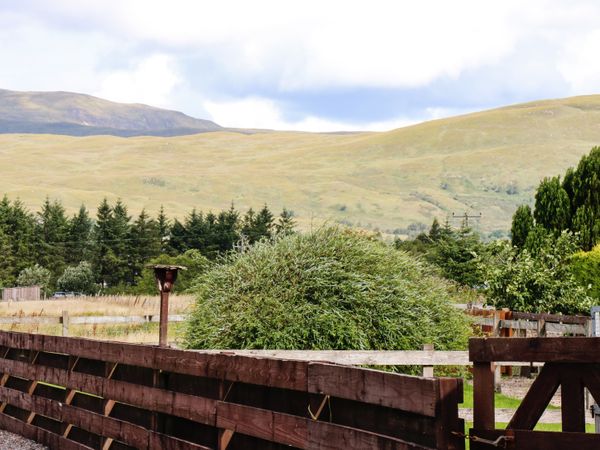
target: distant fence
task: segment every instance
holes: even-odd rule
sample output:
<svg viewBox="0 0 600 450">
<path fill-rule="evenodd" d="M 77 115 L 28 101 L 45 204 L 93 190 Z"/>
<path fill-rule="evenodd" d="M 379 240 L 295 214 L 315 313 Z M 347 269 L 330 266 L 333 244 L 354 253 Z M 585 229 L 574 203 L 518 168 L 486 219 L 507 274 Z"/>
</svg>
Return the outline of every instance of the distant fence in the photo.
<svg viewBox="0 0 600 450">
<path fill-rule="evenodd" d="M 326 450 L 401 449 L 464 449 L 463 422 L 458 416 L 458 405 L 462 400 L 462 380 L 453 378 L 422 378 L 318 362 L 244 356 L 222 352 L 187 351 L 149 346 L 0 331 L 0 427 L 34 439 L 54 449 L 152 449 L 237 450 L 322 449 Z"/>
<path fill-rule="evenodd" d="M 583 336 L 591 336 L 592 321 L 590 316 L 579 316 L 556 314 L 543 314 L 516 312 L 505 310 L 481 309 L 475 308 L 473 309 L 466 309 L 466 313 L 475 317 L 475 323 L 482 327 L 482 331 L 494 336 L 513 337 L 544 337 L 549 336 L 558 337 L 562 335 Z"/>
<path fill-rule="evenodd" d="M 29 286 L 27 287 L 22 287 L 2 288 L 2 301 L 12 301 L 41 300 L 41 291 L 40 286 Z"/>
</svg>

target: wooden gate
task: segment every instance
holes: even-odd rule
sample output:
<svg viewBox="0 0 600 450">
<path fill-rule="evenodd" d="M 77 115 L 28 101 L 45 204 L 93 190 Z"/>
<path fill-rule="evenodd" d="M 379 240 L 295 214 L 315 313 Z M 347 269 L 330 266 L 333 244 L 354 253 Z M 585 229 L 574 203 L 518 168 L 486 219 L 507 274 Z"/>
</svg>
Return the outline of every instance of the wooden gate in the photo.
<svg viewBox="0 0 600 450">
<path fill-rule="evenodd" d="M 379 371 L 322 363 L 179 350 L 150 346 L 0 331 L 0 427 L 29 437 L 56 449 L 165 449 L 223 450 L 248 449 L 339 449 L 350 450 L 379 449 L 464 449 L 464 439 L 458 437 L 465 424 L 458 417 L 458 403 L 462 401 L 461 379 L 412 377 Z"/>
<path fill-rule="evenodd" d="M 512 448 L 520 450 L 547 450 L 572 448 L 578 450 L 600 449 L 600 434 L 585 434 L 585 413 L 584 398 L 584 388 L 588 389 L 596 401 L 600 403 L 600 338 L 571 337 L 567 338 L 494 338 L 471 339 L 469 343 L 469 356 L 473 364 L 474 388 L 474 424 L 469 434 L 472 440 L 471 449 L 478 450 L 501 448 Z M 510 361 L 529 362 L 544 362 L 544 366 L 509 423 L 505 429 L 496 429 L 494 414 L 494 362 L 506 362 Z M 562 433 L 533 431 L 544 411 L 560 386 L 561 392 Z"/>
</svg>

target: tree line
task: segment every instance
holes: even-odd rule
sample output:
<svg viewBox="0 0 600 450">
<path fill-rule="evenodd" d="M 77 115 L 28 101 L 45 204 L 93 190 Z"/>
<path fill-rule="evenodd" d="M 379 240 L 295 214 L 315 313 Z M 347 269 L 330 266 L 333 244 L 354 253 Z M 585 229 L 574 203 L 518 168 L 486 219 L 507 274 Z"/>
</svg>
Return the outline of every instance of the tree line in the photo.
<svg viewBox="0 0 600 450">
<path fill-rule="evenodd" d="M 216 213 L 193 210 L 182 220 L 168 218 L 162 206 L 155 218 L 144 209 L 135 218 L 130 215 L 124 201 L 118 200 L 112 205 L 106 198 L 98 205 L 94 218 L 84 204 L 74 216 L 69 216 L 61 202 L 47 198 L 38 212 L 30 212 L 19 199 L 10 201 L 5 195 L 0 202 L 0 287 L 12 286 L 40 280 L 45 283 L 48 291 L 60 286 L 59 281 L 87 277 L 98 288 L 114 289 L 135 286 L 140 282 L 145 265 L 156 258 L 175 257 L 194 250 L 210 260 L 236 248 L 241 250 L 262 239 L 293 232 L 295 223 L 292 212 L 285 208 L 277 218 L 266 204 L 256 212 L 252 207 L 243 214 L 233 206 Z"/>
</svg>

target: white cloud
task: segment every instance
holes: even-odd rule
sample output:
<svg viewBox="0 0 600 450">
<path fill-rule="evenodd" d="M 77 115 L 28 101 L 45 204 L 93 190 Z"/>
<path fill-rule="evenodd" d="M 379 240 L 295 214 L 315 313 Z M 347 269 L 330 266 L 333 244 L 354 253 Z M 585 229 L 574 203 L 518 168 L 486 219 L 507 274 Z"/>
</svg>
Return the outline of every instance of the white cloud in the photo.
<svg viewBox="0 0 600 450">
<path fill-rule="evenodd" d="M 100 90 L 95 94 L 100 97 L 119 102 L 134 103 L 138 102 L 161 107 L 172 107 L 170 99 L 173 91 L 182 81 L 176 70 L 176 65 L 172 57 L 161 54 L 156 54 L 144 59 L 134 66 L 127 70 L 120 69 L 110 72 L 103 78 Z"/>
<path fill-rule="evenodd" d="M 330 86 L 407 87 L 425 85 L 437 78 L 445 76 L 456 77 L 465 70 L 496 62 L 511 52 L 519 36 L 519 31 L 510 21 L 523 10 L 520 2 L 509 0 L 492 4 L 475 0 L 400 2 L 393 0 L 343 0 L 288 2 L 276 0 L 200 2 L 189 0 L 115 0 L 102 2 L 102 9 L 92 2 L 69 0 L 60 0 L 53 3 L 54 12 L 46 14 L 75 22 L 87 23 L 104 33 L 120 36 L 124 41 L 144 41 L 168 51 L 198 53 L 209 57 L 221 70 L 247 78 L 260 76 L 285 90 L 317 89 Z"/>
<path fill-rule="evenodd" d="M 212 120 L 223 126 L 230 127 L 287 130 L 321 132 L 348 131 L 386 131 L 416 123 L 420 120 L 406 118 L 394 118 L 389 120 L 374 122 L 348 122 L 332 120 L 314 116 L 308 116 L 300 120 L 295 121 L 285 120 L 282 107 L 272 100 L 258 97 L 243 98 L 225 101 L 206 101 L 202 104 Z M 431 116 L 426 116 L 424 120 L 434 118 Z"/>
<path fill-rule="evenodd" d="M 600 47 L 600 29 L 596 29 L 579 36 L 571 38 L 565 45 L 562 58 L 558 63 L 558 69 L 570 86 L 573 93 L 589 92 L 590 93 L 600 91 Z"/>
</svg>

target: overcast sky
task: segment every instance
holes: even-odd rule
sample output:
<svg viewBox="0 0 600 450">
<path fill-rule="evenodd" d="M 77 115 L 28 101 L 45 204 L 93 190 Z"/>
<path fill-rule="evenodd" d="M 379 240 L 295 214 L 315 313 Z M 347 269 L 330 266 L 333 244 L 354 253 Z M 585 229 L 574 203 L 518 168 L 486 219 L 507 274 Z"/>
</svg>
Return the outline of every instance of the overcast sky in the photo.
<svg viewBox="0 0 600 450">
<path fill-rule="evenodd" d="M 600 1 L 481 1 L 400 1 L 304 0 L 300 1 L 100 0 L 0 0 L 0 88 L 19 90 L 62 90 L 86 93 L 121 102 L 136 102 L 174 109 L 227 126 L 323 131 L 360 129 L 385 130 L 424 120 L 526 101 L 600 92 Z"/>
</svg>

